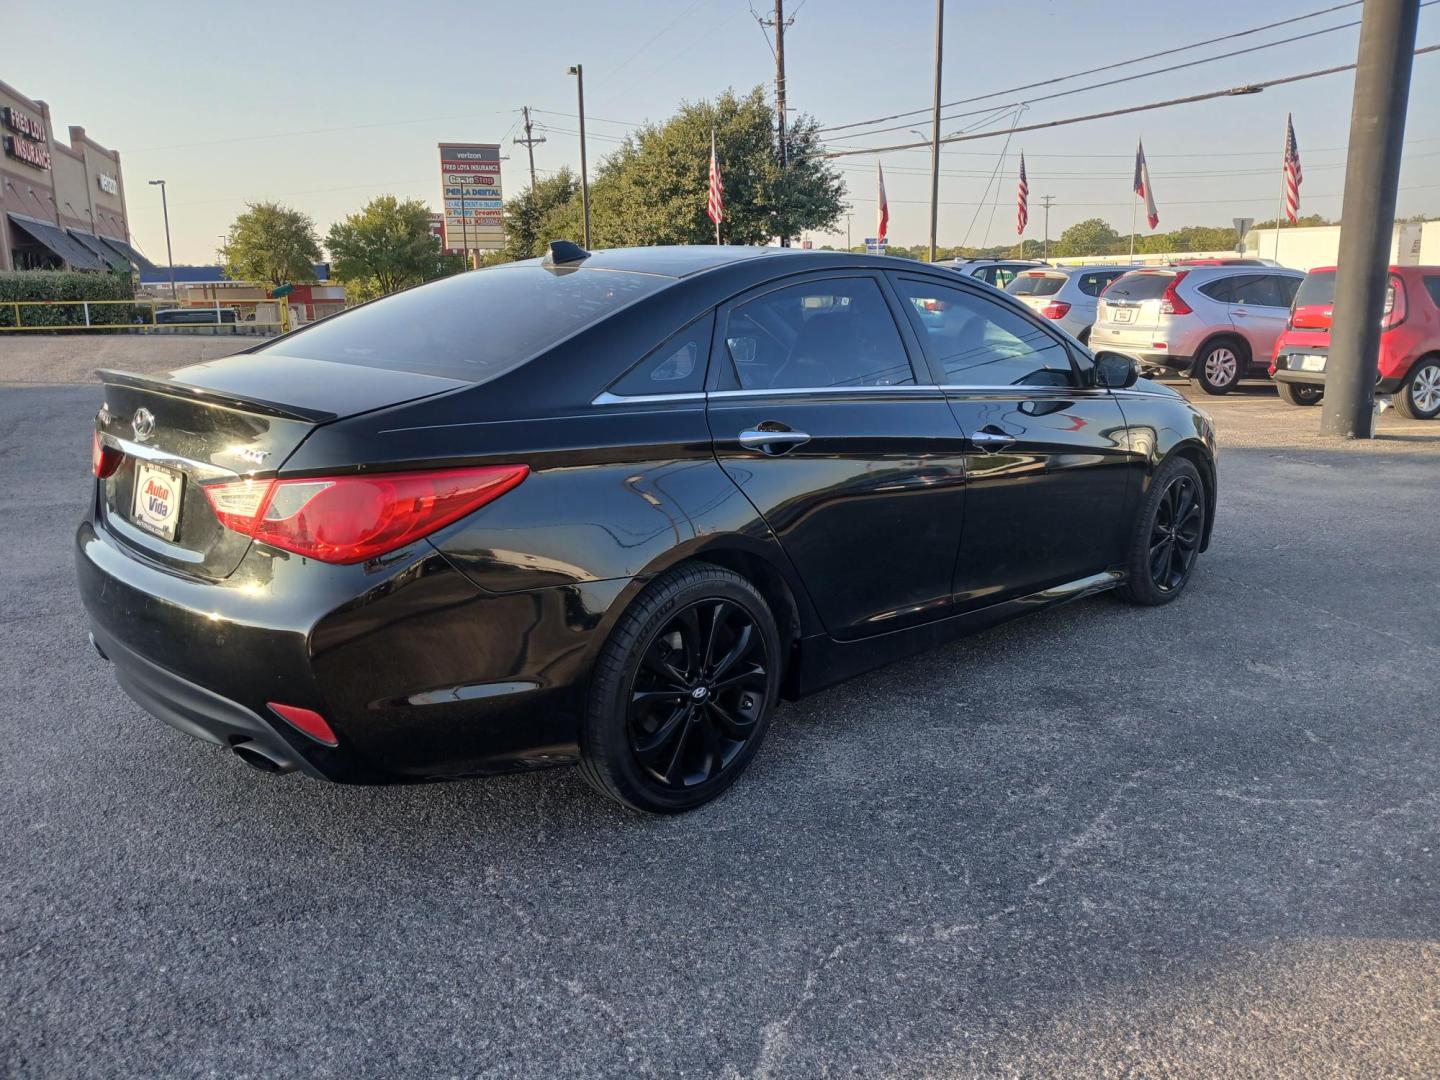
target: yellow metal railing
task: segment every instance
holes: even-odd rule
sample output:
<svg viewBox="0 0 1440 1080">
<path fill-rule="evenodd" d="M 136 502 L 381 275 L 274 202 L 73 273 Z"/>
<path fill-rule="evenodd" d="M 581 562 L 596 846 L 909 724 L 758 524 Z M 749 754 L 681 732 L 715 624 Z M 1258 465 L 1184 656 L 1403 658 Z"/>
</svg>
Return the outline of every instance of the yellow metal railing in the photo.
<svg viewBox="0 0 1440 1080">
<path fill-rule="evenodd" d="M 218 301 L 207 305 L 183 304 L 162 300 L 150 300 L 0 301 L 0 331 L 43 331 L 125 330 L 154 332 L 200 328 L 223 330 L 229 327 L 233 332 L 286 333 L 292 328 L 292 317 L 288 300 L 276 299 Z M 24 317 L 28 308 L 51 313 L 52 319 L 37 318 L 34 310 L 28 323 Z M 69 316 L 60 322 L 53 321 L 53 314 L 63 311 Z M 127 312 L 115 312 L 115 308 L 132 309 Z"/>
</svg>

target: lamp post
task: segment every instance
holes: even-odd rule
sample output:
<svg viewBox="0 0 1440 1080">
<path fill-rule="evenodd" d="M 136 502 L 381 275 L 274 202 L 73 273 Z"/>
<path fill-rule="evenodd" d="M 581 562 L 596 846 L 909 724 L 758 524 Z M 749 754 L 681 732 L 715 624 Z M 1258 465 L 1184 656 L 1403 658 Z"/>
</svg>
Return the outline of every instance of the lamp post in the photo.
<svg viewBox="0 0 1440 1080">
<path fill-rule="evenodd" d="M 163 178 L 148 181 L 151 186 L 159 186 L 161 190 L 167 249 L 167 259 L 172 296 L 172 300 L 178 300 L 174 270 L 173 255 L 168 217 L 168 201 L 166 191 L 166 182 Z"/>
<path fill-rule="evenodd" d="M 578 64 L 570 67 L 568 73 L 577 77 L 577 86 L 581 175 L 582 212 L 583 224 L 583 246 L 589 251 L 591 242 L 589 209 L 588 202 L 588 177 L 586 151 L 584 98 L 583 91 L 583 65 Z"/>
</svg>

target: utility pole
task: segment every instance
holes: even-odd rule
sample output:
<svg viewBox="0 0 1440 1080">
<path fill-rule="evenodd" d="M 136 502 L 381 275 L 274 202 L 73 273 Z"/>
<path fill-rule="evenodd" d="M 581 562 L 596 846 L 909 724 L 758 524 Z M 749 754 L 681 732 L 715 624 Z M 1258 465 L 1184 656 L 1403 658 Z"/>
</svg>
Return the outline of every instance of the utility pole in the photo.
<svg viewBox="0 0 1440 1080">
<path fill-rule="evenodd" d="M 845 216 L 847 224 L 847 232 L 846 230 L 847 242 L 846 249 L 848 253 L 852 248 L 851 234 L 851 225 L 852 213 L 847 212 Z"/>
<path fill-rule="evenodd" d="M 940 158 L 940 126 L 943 40 L 943 20 L 944 0 L 936 0 L 935 60 L 932 126 L 931 205 L 929 243 L 929 261 L 933 264 L 937 259 L 938 197 Z"/>
<path fill-rule="evenodd" d="M 170 284 L 172 296 L 172 300 L 178 299 L 175 279 L 173 257 L 171 242 L 170 228 L 168 218 L 168 200 L 166 192 L 166 180 L 162 179 L 149 180 L 149 185 L 161 187 L 162 207 L 166 237 Z"/>
<path fill-rule="evenodd" d="M 1042 261 L 1048 262 L 1048 226 L 1049 212 L 1054 200 L 1053 196 L 1047 195 L 1042 195 L 1041 199 L 1044 212 L 1044 235 Z"/>
<path fill-rule="evenodd" d="M 1374 425 L 1374 397 L 1383 304 L 1389 276 L 1389 251 L 1394 229 L 1394 215 L 1420 0 L 1366 0 L 1363 10 L 1356 68 L 1334 298 L 1334 311 L 1321 424 L 1321 433 L 1348 438 L 1372 438 Z"/>
<path fill-rule="evenodd" d="M 782 178 L 782 193 L 784 175 L 788 168 L 787 116 L 784 44 L 785 31 L 793 22 L 793 16 L 787 21 L 784 15 L 783 0 L 775 0 L 773 18 L 769 20 L 756 18 L 761 26 L 774 29 L 774 44 L 773 48 L 776 64 L 776 101 L 778 128 L 778 156 Z M 784 220 L 782 210 L 782 219 L 779 223 L 780 243 L 784 248 L 790 246 L 790 237 L 784 234 L 788 226 Z"/>
<path fill-rule="evenodd" d="M 588 174 L 586 153 L 585 118 L 583 87 L 583 66 L 578 64 L 569 68 L 569 74 L 577 76 L 577 84 L 581 174 L 582 213 L 583 221 L 583 246 L 589 251 L 591 240 L 589 204 L 588 206 Z"/>
<path fill-rule="evenodd" d="M 524 138 L 516 137 L 512 140 L 515 144 L 524 145 L 528 152 L 530 180 L 532 193 L 536 185 L 536 177 L 533 150 L 534 145 L 546 142 L 545 136 L 535 138 L 532 133 L 532 124 L 529 105 L 522 108 L 524 119 Z"/>
</svg>

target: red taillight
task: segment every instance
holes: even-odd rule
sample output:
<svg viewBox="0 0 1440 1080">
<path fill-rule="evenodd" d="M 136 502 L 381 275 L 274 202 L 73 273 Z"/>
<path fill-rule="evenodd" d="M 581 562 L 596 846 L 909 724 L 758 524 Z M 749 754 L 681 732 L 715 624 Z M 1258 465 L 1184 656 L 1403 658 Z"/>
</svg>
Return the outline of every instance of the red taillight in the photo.
<svg viewBox="0 0 1440 1080">
<path fill-rule="evenodd" d="M 325 745 L 333 747 L 338 745 L 338 738 L 323 717 L 318 713 L 310 709 L 273 702 L 267 702 L 268 707 L 278 716 L 307 736 Z"/>
<path fill-rule="evenodd" d="M 112 475 L 119 466 L 123 458 L 122 452 L 117 448 L 103 444 L 98 430 L 93 433 L 92 448 L 92 471 L 95 477 L 103 479 Z"/>
<path fill-rule="evenodd" d="M 1386 294 L 1381 323 L 1382 330 L 1392 329 L 1404 322 L 1407 314 L 1407 294 L 1403 283 L 1398 276 L 1391 274 Z"/>
<path fill-rule="evenodd" d="M 1177 293 L 1177 287 L 1190 271 L 1182 271 L 1176 274 L 1163 292 L 1159 307 L 1159 313 L 1167 315 L 1184 315 L 1191 314 L 1193 310 Z"/>
<path fill-rule="evenodd" d="M 1041 314 L 1048 319 L 1055 320 L 1061 319 L 1068 313 L 1072 306 L 1070 303 L 1061 301 L 1049 301 L 1041 310 Z"/>
<path fill-rule="evenodd" d="M 262 481 L 246 480 L 208 486 L 204 489 L 221 525 L 278 548 L 329 563 L 350 564 L 383 555 L 458 520 L 515 487 L 528 475 L 528 465 L 505 465 L 413 472 Z"/>
</svg>

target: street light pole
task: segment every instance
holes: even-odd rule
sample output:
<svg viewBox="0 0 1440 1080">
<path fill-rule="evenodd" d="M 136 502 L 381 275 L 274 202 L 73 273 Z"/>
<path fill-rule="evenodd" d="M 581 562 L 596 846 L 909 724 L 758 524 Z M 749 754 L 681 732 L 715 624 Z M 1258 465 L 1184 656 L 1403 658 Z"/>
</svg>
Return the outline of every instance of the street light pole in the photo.
<svg viewBox="0 0 1440 1080">
<path fill-rule="evenodd" d="M 936 0 L 935 59 L 933 108 L 932 122 L 931 205 L 929 244 L 929 262 L 935 263 L 937 255 L 938 206 L 941 93 L 941 79 L 943 40 L 943 16 L 944 0 Z"/>
<path fill-rule="evenodd" d="M 583 87 L 583 64 L 570 66 L 569 73 L 577 77 L 577 87 L 580 151 L 583 230 L 583 245 L 588 251 L 591 243 L 590 217 L 588 199 L 588 177 L 586 151 L 585 118 Z"/>
<path fill-rule="evenodd" d="M 1365 0 L 1357 58 L 1330 339 L 1321 425 L 1321 433 L 1348 438 L 1372 438 L 1374 425 L 1374 398 L 1383 302 L 1389 275 L 1389 257 L 1420 0 Z"/>
<path fill-rule="evenodd" d="M 150 185 L 154 186 L 158 185 L 161 189 L 162 201 L 162 208 L 164 219 L 167 249 L 167 259 L 169 270 L 169 276 L 172 295 L 172 300 L 179 299 L 176 287 L 170 229 L 168 218 L 168 201 L 166 191 L 166 181 L 162 179 L 148 181 Z"/>
</svg>

